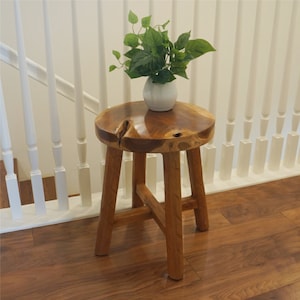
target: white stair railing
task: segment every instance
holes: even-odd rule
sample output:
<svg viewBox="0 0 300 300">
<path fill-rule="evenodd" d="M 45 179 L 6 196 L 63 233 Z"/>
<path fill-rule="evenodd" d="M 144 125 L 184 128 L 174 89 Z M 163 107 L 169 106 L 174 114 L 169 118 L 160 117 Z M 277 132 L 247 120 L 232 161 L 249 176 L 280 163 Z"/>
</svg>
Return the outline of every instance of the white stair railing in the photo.
<svg viewBox="0 0 300 300">
<path fill-rule="evenodd" d="M 295 101 L 293 109 L 293 113 L 291 123 L 291 131 L 288 133 L 287 138 L 283 163 L 286 168 L 291 168 L 295 166 L 297 153 L 297 149 L 299 141 L 299 134 L 297 131 L 299 126 L 300 120 L 300 75 L 299 73 L 298 86 L 297 92 L 295 96 Z M 298 163 L 300 163 L 299 159 L 300 157 L 300 148 L 299 150 L 299 154 Z"/>
<path fill-rule="evenodd" d="M 130 197 L 132 193 L 131 177 L 132 171 L 132 157 L 131 153 L 127 152 L 125 152 L 123 156 L 123 162 L 122 166 L 123 172 L 122 180 L 125 188 L 125 195 L 126 197 Z M 130 79 L 124 72 L 123 77 L 123 84 L 122 101 L 125 103 L 131 101 L 131 86 Z M 123 30 L 123 35 L 124 35 L 130 31 L 130 29 L 127 15 L 128 15 L 129 8 L 128 1 L 126 0 L 123 3 L 124 6 L 123 11 L 123 22 L 122 26 Z M 125 53 L 127 48 L 124 44 L 123 52 Z"/>
<path fill-rule="evenodd" d="M 260 137 L 256 141 L 254 161 L 253 169 L 255 173 L 260 174 L 264 172 L 264 168 L 266 163 L 267 155 L 268 144 L 267 131 L 269 123 L 271 111 L 272 102 L 273 98 L 274 78 L 275 73 L 274 69 L 275 65 L 274 63 L 276 55 L 276 47 L 278 31 L 279 6 L 279 2 L 277 0 L 276 3 L 272 29 L 271 42 L 269 49 L 269 55 L 266 82 L 262 108 L 261 112 L 260 129 Z"/>
<path fill-rule="evenodd" d="M 28 76 L 43 85 L 48 87 L 47 72 L 46 68 L 40 65 L 28 58 L 26 58 L 27 72 Z M 0 60 L 14 68 L 19 70 L 19 66 L 18 61 L 19 60 L 17 51 L 16 51 L 4 43 L 0 42 Z M 57 75 L 55 75 L 56 87 L 56 92 L 65 98 L 74 102 L 75 100 L 75 90 L 74 85 Z M 99 102 L 97 99 L 86 92 L 84 92 L 83 95 L 84 105 L 85 109 L 96 115 L 99 110 Z"/>
<path fill-rule="evenodd" d="M 104 26 L 103 22 L 103 18 L 104 14 L 103 5 L 102 1 L 98 1 L 97 6 L 97 13 L 98 35 L 98 49 L 99 67 L 98 71 L 99 77 L 99 102 L 98 111 L 100 112 L 108 108 L 108 100 L 107 83 L 107 79 L 106 72 L 103 72 L 103 70 L 107 70 L 105 52 Z M 102 142 L 99 146 L 100 150 L 100 177 L 99 182 L 103 179 L 104 175 L 105 165 L 106 147 Z"/>
<path fill-rule="evenodd" d="M 237 167 L 237 172 L 238 176 L 244 177 L 248 176 L 249 172 L 251 155 L 252 145 L 253 144 L 250 138 L 251 131 L 253 126 L 253 119 L 255 102 L 254 99 L 257 99 L 257 66 L 258 54 L 259 48 L 257 47 L 259 39 L 260 28 L 261 20 L 261 1 L 258 1 L 256 5 L 255 18 L 254 29 L 253 34 L 251 54 L 250 65 L 249 78 L 247 86 L 246 99 L 246 103 L 244 113 L 243 138 L 240 142 Z"/>
<path fill-rule="evenodd" d="M 281 84 L 281 89 L 280 94 L 277 111 L 276 125 L 276 129 L 275 133 L 272 137 L 271 147 L 270 152 L 270 161 L 269 166 L 270 170 L 274 171 L 279 170 L 280 165 L 282 156 L 282 152 L 284 141 L 284 137 L 282 134 L 283 126 L 286 118 L 287 102 L 289 96 L 290 88 L 289 90 L 291 72 L 292 54 L 294 42 L 294 32 L 296 24 L 296 13 L 297 11 L 296 6 L 298 1 L 294 1 L 292 9 L 292 14 L 290 19 L 289 32 L 287 43 L 288 47 L 287 48 L 284 64 L 283 78 Z"/>
<path fill-rule="evenodd" d="M 55 165 L 55 184 L 57 196 L 59 207 L 59 209 L 64 210 L 68 210 L 69 207 L 66 174 L 66 170 L 62 163 L 62 147 L 60 129 L 60 123 L 58 109 L 57 105 L 56 88 L 55 75 L 53 62 L 52 55 L 52 46 L 51 42 L 49 21 L 48 14 L 47 1 L 43 0 L 43 5 L 44 19 L 45 41 L 46 55 L 47 61 L 48 93 L 49 101 L 52 143 L 52 147 Z"/>
<path fill-rule="evenodd" d="M 243 1 L 239 1 L 238 5 L 235 30 L 235 42 L 233 54 L 232 75 L 230 89 L 227 111 L 226 136 L 226 142 L 222 146 L 221 158 L 220 171 L 219 175 L 222 180 L 227 180 L 231 178 L 231 174 L 233 166 L 234 149 L 235 147 L 233 142 L 233 135 L 236 123 L 235 120 L 236 120 L 237 102 L 237 92 L 239 85 L 239 69 L 240 65 L 241 31 L 242 5 Z"/>
<path fill-rule="evenodd" d="M 86 159 L 87 145 L 85 123 L 84 113 L 83 98 L 83 94 L 81 78 L 81 70 L 80 59 L 79 46 L 77 24 L 76 5 L 75 1 L 71 1 L 72 19 L 73 46 L 74 75 L 75 83 L 75 100 L 76 122 L 77 147 L 79 159 L 78 171 L 79 177 L 79 182 L 80 192 L 82 199 L 82 204 L 85 206 L 91 206 L 91 194 L 90 171 L 89 166 Z"/>
<path fill-rule="evenodd" d="M 31 168 L 30 174 L 34 201 L 37 214 L 46 214 L 45 198 L 41 171 L 39 168 L 38 150 L 37 146 L 34 119 L 33 115 L 31 98 L 28 75 L 27 74 L 27 70 L 25 50 L 22 26 L 21 16 L 20 9 L 20 5 L 18 0 L 14 0 L 15 17 L 17 38 L 17 44 L 19 56 L 19 60 L 20 76 L 22 93 L 23 107 L 25 125 L 26 143 L 27 141 L 29 159 Z"/>
<path fill-rule="evenodd" d="M 0 144 L 1 146 L 3 159 L 7 175 L 5 177 L 8 195 L 9 202 L 11 209 L 11 213 L 13 220 L 16 220 L 22 218 L 22 210 L 17 177 L 14 171 L 14 165 L 12 148 L 7 119 L 7 117 L 4 99 L 1 80 L 0 83 L 0 114 L 1 118 L 0 119 Z"/>
<path fill-rule="evenodd" d="M 203 147 L 203 177 L 205 183 L 213 183 L 216 166 L 216 147 L 214 143 L 214 137 L 210 142 Z M 213 114 L 216 115 L 217 95 L 217 90 L 219 77 L 218 76 L 219 63 L 220 55 L 218 51 L 215 54 L 212 64 L 211 77 L 210 85 L 209 102 L 208 110 Z M 213 44 L 217 50 L 219 46 L 220 34 L 220 15 L 221 7 L 220 0 L 216 0 L 215 13 L 214 33 Z"/>
</svg>

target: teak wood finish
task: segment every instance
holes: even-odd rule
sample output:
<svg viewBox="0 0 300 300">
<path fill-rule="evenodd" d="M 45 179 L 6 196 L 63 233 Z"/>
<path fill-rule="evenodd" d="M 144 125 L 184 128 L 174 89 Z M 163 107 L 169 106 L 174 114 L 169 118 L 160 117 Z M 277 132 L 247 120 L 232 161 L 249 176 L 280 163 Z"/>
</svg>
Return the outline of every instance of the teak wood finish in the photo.
<svg viewBox="0 0 300 300">
<path fill-rule="evenodd" d="M 167 153 L 175 151 L 188 150 L 198 147 L 208 142 L 213 137 L 214 122 L 214 116 L 206 110 L 192 104 L 187 103 L 177 102 L 174 108 L 167 112 L 154 112 L 148 109 L 142 100 L 137 102 L 130 102 L 107 109 L 98 115 L 95 121 L 96 127 L 96 134 L 99 139 L 108 146 L 118 149 L 133 152 L 156 153 Z"/>
<path fill-rule="evenodd" d="M 182 216 L 182 209 L 194 209 L 197 229 L 202 232 L 208 230 L 208 218 L 205 194 L 203 183 L 201 160 L 199 147 L 209 141 L 213 137 L 215 119 L 212 114 L 197 106 L 187 103 L 177 102 L 174 108 L 167 112 L 154 112 L 148 109 L 143 101 L 138 102 L 130 102 L 104 110 L 95 120 L 96 134 L 100 141 L 107 145 L 107 151 L 100 214 L 95 251 L 96 255 L 107 255 L 109 251 L 113 226 L 153 217 L 166 237 L 168 272 L 169 277 L 175 280 L 181 280 L 184 272 L 183 251 Z M 132 210 L 115 214 L 116 201 L 121 165 L 123 151 L 133 152 L 132 197 Z M 165 204 L 160 204 L 145 184 L 146 153 L 161 153 L 163 157 L 164 180 L 165 186 Z M 181 196 L 180 169 L 180 151 L 186 151 L 187 155 L 191 185 L 192 195 L 182 200 Z"/>
</svg>

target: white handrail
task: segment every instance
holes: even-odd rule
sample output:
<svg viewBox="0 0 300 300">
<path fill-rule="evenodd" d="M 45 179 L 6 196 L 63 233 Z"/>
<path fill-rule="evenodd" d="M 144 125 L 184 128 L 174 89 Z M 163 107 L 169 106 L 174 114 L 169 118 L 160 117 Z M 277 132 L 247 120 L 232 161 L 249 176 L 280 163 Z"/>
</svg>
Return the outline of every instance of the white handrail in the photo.
<svg viewBox="0 0 300 300">
<path fill-rule="evenodd" d="M 37 81 L 45 86 L 48 86 L 47 77 L 47 69 L 33 61 L 28 58 L 26 58 L 28 76 Z M 18 57 L 18 53 L 13 49 L 4 43 L 0 42 L 0 60 L 14 68 L 19 69 Z M 56 79 L 57 93 L 69 100 L 75 102 L 75 90 L 74 85 L 60 77 L 61 76 L 56 75 L 55 78 Z M 83 92 L 83 98 L 85 109 L 96 115 L 99 113 L 99 102 L 97 99 L 86 92 Z"/>
</svg>

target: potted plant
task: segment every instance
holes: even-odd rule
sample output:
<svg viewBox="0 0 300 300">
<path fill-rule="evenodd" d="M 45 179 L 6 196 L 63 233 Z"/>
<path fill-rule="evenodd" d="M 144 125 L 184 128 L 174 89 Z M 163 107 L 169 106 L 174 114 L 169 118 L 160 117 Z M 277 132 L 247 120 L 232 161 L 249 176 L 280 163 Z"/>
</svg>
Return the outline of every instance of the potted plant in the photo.
<svg viewBox="0 0 300 300">
<path fill-rule="evenodd" d="M 185 33 L 180 34 L 175 42 L 170 41 L 166 28 L 170 21 L 168 21 L 161 25 L 151 26 L 151 16 L 141 18 L 141 28 L 136 32 L 134 25 L 139 22 L 138 16 L 133 12 L 129 10 L 128 19 L 129 23 L 132 24 L 132 32 L 126 34 L 123 43 L 130 48 L 124 55 L 126 59 L 122 63 L 120 51 L 114 50 L 111 52 L 118 61 L 119 65 L 110 65 L 109 71 L 122 68 L 131 79 L 144 76 L 148 77 L 143 92 L 145 101 L 150 109 L 158 111 L 170 110 L 174 106 L 177 95 L 176 86 L 174 82 L 176 75 L 189 79 L 186 72 L 189 62 L 206 53 L 211 51 L 215 51 L 214 47 L 207 41 L 203 39 L 190 39 L 190 31 Z M 165 90 L 167 90 L 166 94 L 171 96 L 172 100 L 167 100 L 168 96 L 165 96 Z M 152 105 L 150 100 L 155 101 Z M 158 95 L 158 99 L 154 98 Z"/>
</svg>

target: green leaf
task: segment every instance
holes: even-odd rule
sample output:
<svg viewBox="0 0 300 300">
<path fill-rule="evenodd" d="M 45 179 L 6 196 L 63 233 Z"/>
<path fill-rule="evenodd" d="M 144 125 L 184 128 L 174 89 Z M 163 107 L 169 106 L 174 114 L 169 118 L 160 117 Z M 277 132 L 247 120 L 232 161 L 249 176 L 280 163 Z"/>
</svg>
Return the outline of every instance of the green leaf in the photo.
<svg viewBox="0 0 300 300">
<path fill-rule="evenodd" d="M 167 46 L 171 45 L 173 44 L 169 41 L 168 32 L 169 31 L 163 31 L 160 33 L 162 37 L 164 42 L 166 45 Z"/>
<path fill-rule="evenodd" d="M 162 45 L 163 39 L 161 33 L 157 31 L 151 27 L 149 27 L 145 33 L 143 39 L 143 46 L 146 51 L 151 51 L 155 53 L 157 53 L 157 47 Z"/>
<path fill-rule="evenodd" d="M 117 69 L 117 66 L 115 65 L 110 65 L 109 68 L 109 72 L 113 71 L 113 70 Z"/>
<path fill-rule="evenodd" d="M 131 61 L 130 60 L 126 60 L 124 63 L 124 66 L 128 68 L 130 67 Z"/>
<path fill-rule="evenodd" d="M 142 76 L 144 76 L 137 72 L 129 70 L 128 68 L 126 71 L 125 69 L 125 72 L 131 79 L 138 78 Z"/>
<path fill-rule="evenodd" d="M 161 26 L 164 30 L 166 27 L 170 22 L 170 20 L 167 21 L 162 25 Z"/>
<path fill-rule="evenodd" d="M 121 55 L 119 51 L 115 50 L 113 50 L 112 53 L 116 58 L 118 61 L 120 59 Z"/>
<path fill-rule="evenodd" d="M 130 78 L 137 78 L 143 76 L 148 76 L 151 74 L 146 66 L 149 62 L 149 57 L 143 57 L 143 54 L 145 53 L 141 53 L 132 59 L 133 60 L 128 61 L 127 68 L 125 71 Z"/>
<path fill-rule="evenodd" d="M 148 28 L 150 25 L 151 20 L 151 16 L 146 16 L 148 17 L 143 17 L 141 21 L 143 29 L 144 28 Z"/>
<path fill-rule="evenodd" d="M 138 23 L 138 16 L 130 10 L 128 15 L 128 19 L 129 23 L 134 24 Z"/>
<path fill-rule="evenodd" d="M 141 51 L 144 51 L 138 48 L 134 48 L 130 50 L 124 54 L 124 56 L 131 59 L 135 56 Z"/>
<path fill-rule="evenodd" d="M 184 33 L 179 36 L 177 40 L 174 44 L 175 48 L 179 50 L 183 49 L 187 44 L 189 40 L 190 36 L 190 32 L 186 32 L 188 33 Z"/>
<path fill-rule="evenodd" d="M 178 75 L 187 79 L 188 79 L 186 72 L 187 67 L 186 63 L 182 62 L 177 62 L 173 63 L 170 69 L 170 71 L 177 75 Z"/>
<path fill-rule="evenodd" d="M 133 33 L 129 33 L 125 35 L 124 40 L 124 45 L 129 46 L 133 48 L 137 47 L 139 44 L 139 40 L 138 35 L 137 35 Z"/>
<path fill-rule="evenodd" d="M 211 51 L 215 51 L 215 49 L 208 41 L 201 39 L 196 39 L 194 40 L 189 40 L 186 46 L 186 53 L 190 55 L 191 55 L 192 59 L 193 59 L 202 55 L 206 53 Z"/>
<path fill-rule="evenodd" d="M 176 79 L 175 77 L 170 70 L 166 69 L 164 69 L 162 70 L 156 74 L 151 76 L 153 83 L 157 83 L 164 84 L 168 82 L 170 82 Z"/>
<path fill-rule="evenodd" d="M 150 53 L 142 50 L 137 53 L 131 58 L 131 62 L 130 69 L 132 70 L 136 70 L 140 68 L 141 67 L 144 69 L 149 69 L 149 64 L 151 68 L 151 62 L 152 64 L 153 57 Z M 141 73 L 143 73 L 143 70 L 140 69 Z"/>
<path fill-rule="evenodd" d="M 184 61 L 186 57 L 186 53 L 178 50 L 179 49 L 173 48 L 171 51 L 172 62 L 173 61 Z"/>
</svg>

